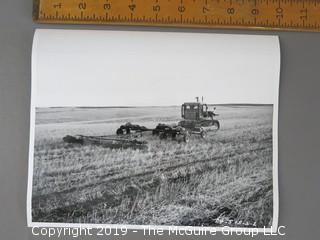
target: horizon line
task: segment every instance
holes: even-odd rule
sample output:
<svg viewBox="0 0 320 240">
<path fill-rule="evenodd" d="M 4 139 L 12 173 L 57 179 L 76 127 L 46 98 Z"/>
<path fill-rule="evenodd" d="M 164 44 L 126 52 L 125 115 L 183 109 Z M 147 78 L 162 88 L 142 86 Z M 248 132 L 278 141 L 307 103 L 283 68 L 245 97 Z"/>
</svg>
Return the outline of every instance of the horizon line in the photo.
<svg viewBox="0 0 320 240">
<path fill-rule="evenodd" d="M 84 106 L 79 105 L 75 106 L 35 106 L 35 108 L 138 108 L 157 107 L 181 107 L 181 105 L 159 105 L 141 106 Z M 208 106 L 228 106 L 232 105 L 237 106 L 264 106 L 275 105 L 272 103 L 227 103 L 211 104 L 207 103 Z"/>
</svg>

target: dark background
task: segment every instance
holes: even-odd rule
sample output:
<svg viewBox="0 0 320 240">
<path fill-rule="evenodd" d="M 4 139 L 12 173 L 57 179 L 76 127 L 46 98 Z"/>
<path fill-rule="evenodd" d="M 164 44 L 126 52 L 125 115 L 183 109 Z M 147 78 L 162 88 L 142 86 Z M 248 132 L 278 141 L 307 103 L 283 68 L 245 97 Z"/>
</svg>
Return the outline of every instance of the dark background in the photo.
<svg viewBox="0 0 320 240">
<path fill-rule="evenodd" d="M 320 33 L 277 32 L 265 31 L 215 30 L 200 30 L 165 28 L 89 26 L 49 25 L 40 25 L 32 22 L 32 0 L 0 0 L 0 7 L 0 239 L 46 239 L 42 237 L 34 237 L 26 225 L 26 207 L 28 155 L 29 121 L 31 70 L 31 50 L 34 28 L 110 29 L 154 31 L 174 31 L 255 34 L 279 34 L 281 47 L 281 70 L 279 126 L 279 177 L 280 199 L 280 215 L 279 224 L 286 226 L 286 236 L 282 237 L 259 236 L 254 239 L 284 239 L 297 240 L 318 239 L 317 235 L 319 231 L 320 197 L 320 159 L 319 155 L 320 145 L 320 106 Z M 166 235 L 154 237 L 146 237 L 141 232 L 129 234 L 122 239 L 183 239 L 187 238 L 194 239 L 195 237 L 175 237 Z M 218 234 L 216 236 L 196 237 L 199 239 L 243 239 L 251 237 L 235 236 L 229 237 Z M 119 237 L 104 237 L 103 239 L 119 239 Z M 75 239 L 70 237 L 60 239 Z M 89 237 L 84 239 L 94 239 Z"/>
</svg>

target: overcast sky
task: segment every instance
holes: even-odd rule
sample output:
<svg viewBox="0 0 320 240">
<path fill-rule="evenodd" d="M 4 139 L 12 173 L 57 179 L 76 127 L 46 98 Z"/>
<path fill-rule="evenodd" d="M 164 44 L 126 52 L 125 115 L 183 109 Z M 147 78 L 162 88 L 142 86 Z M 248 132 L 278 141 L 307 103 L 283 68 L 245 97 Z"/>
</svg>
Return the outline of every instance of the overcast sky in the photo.
<svg viewBox="0 0 320 240">
<path fill-rule="evenodd" d="M 262 36 L 206 34 L 142 32 L 45 30 L 37 30 L 35 37 L 33 51 L 33 83 L 35 87 L 35 102 L 37 107 L 68 106 L 154 106 L 177 105 L 187 101 L 194 101 L 196 96 L 204 96 L 206 102 L 211 104 L 230 103 L 275 103 L 279 83 L 280 55 L 278 38 L 273 36 Z"/>
</svg>

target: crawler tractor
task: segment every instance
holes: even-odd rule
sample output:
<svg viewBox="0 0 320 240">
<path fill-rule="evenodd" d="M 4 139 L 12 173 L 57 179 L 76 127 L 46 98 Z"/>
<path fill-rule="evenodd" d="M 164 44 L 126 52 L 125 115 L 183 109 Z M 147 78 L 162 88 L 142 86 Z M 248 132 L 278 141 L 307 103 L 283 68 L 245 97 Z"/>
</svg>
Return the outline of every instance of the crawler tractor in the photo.
<svg viewBox="0 0 320 240">
<path fill-rule="evenodd" d="M 208 105 L 202 102 L 200 104 L 199 99 L 200 98 L 196 98 L 197 100 L 196 102 L 192 102 L 184 103 L 181 108 L 181 117 L 184 119 L 178 123 L 178 125 L 188 130 L 190 133 L 199 134 L 203 137 L 205 137 L 209 131 L 216 131 L 220 129 L 220 124 L 218 120 L 214 119 L 215 116 L 218 116 L 218 114 L 215 114 L 214 111 L 208 111 Z"/>
</svg>

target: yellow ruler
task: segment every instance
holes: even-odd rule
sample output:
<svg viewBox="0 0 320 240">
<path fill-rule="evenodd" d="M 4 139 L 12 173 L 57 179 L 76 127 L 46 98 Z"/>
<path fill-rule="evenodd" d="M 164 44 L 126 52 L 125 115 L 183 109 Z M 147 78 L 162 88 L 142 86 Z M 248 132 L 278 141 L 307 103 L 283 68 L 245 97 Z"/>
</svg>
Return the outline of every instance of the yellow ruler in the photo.
<svg viewBox="0 0 320 240">
<path fill-rule="evenodd" d="M 320 0 L 34 0 L 33 19 L 39 23 L 85 24 L 133 25 L 156 26 L 174 26 L 183 27 L 206 28 L 274 29 L 287 30 L 310 31 L 320 31 Z"/>
</svg>

